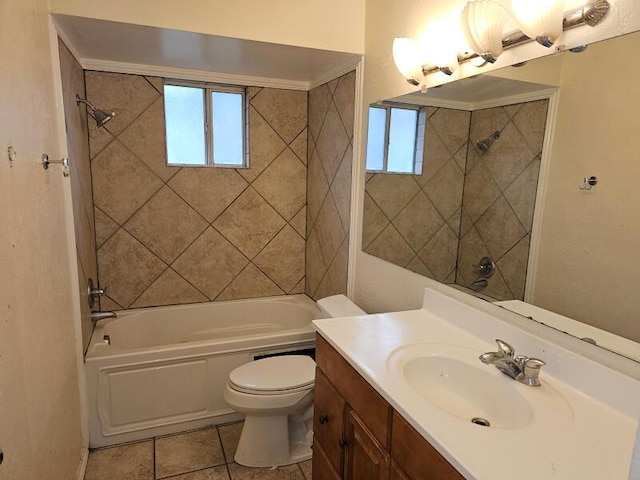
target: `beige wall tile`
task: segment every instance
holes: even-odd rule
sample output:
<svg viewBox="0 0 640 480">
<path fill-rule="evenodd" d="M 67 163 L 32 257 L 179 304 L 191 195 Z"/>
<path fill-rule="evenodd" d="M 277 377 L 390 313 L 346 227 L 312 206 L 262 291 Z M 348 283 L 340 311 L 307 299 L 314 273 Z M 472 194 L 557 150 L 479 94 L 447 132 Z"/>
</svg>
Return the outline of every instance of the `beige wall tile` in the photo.
<svg viewBox="0 0 640 480">
<path fill-rule="evenodd" d="M 354 70 L 340 78 L 334 93 L 334 100 L 344 127 L 350 139 L 353 137 L 354 123 L 355 93 L 355 87 L 356 75 Z"/>
<path fill-rule="evenodd" d="M 521 223 L 527 232 L 531 232 L 535 205 L 540 165 L 540 159 L 535 159 L 506 190 L 504 194 L 507 200 L 513 209 Z"/>
<path fill-rule="evenodd" d="M 486 210 L 500 194 L 500 189 L 483 163 L 479 163 L 473 171 L 466 176 L 464 188 L 463 203 L 465 211 L 467 212 L 472 222 L 475 222 Z"/>
<path fill-rule="evenodd" d="M 306 209 L 307 211 L 306 205 L 299 210 L 289 222 L 290 226 L 295 229 L 298 234 L 303 238 L 306 238 Z"/>
<path fill-rule="evenodd" d="M 307 200 L 308 209 L 310 218 L 309 227 L 314 224 L 329 188 L 329 184 L 322 168 L 321 161 L 317 153 L 314 153 L 311 158 L 308 165 Z"/>
<path fill-rule="evenodd" d="M 310 137 L 313 142 L 317 142 L 318 137 L 330 104 L 331 104 L 332 96 L 328 86 L 325 84 L 311 90 L 309 93 L 308 122 Z"/>
<path fill-rule="evenodd" d="M 348 233 L 350 226 L 351 188 L 353 155 L 352 146 L 349 146 L 337 171 L 333 182 L 331 185 L 330 190 L 336 204 L 342 225 L 344 230 Z"/>
<path fill-rule="evenodd" d="M 308 160 L 308 141 L 307 136 L 308 130 L 306 127 L 289 145 L 298 158 L 306 165 Z"/>
<path fill-rule="evenodd" d="M 249 142 L 249 168 L 243 169 L 238 169 L 238 171 L 247 181 L 251 182 L 285 149 L 287 145 L 273 129 L 253 107 L 250 107 L 249 116 L 250 135 Z"/>
<path fill-rule="evenodd" d="M 419 186 L 412 175 L 378 174 L 366 184 L 366 190 L 379 207 L 389 219 L 393 219 L 411 200 L 420 190 Z"/>
<path fill-rule="evenodd" d="M 431 278 L 435 278 L 434 274 L 433 274 L 417 255 L 406 265 L 407 269 L 414 272 L 426 277 Z"/>
<path fill-rule="evenodd" d="M 379 258 L 401 266 L 406 266 L 411 260 L 415 254 L 411 248 L 403 238 L 393 226 L 389 225 L 364 251 Z"/>
<path fill-rule="evenodd" d="M 445 223 L 419 253 L 419 257 L 428 269 L 433 274 L 433 278 L 439 281 L 444 281 L 451 273 L 455 271 L 458 251 L 458 239 L 453 231 Z"/>
<path fill-rule="evenodd" d="M 293 141 L 301 132 L 306 127 L 307 121 L 307 93 L 302 91 L 296 91 L 268 88 L 264 88 L 251 99 L 251 104 L 263 117 L 287 144 Z"/>
<path fill-rule="evenodd" d="M 538 101 L 524 103 L 515 115 L 513 115 L 513 122 L 522 134 L 526 142 L 536 155 L 541 153 L 544 139 L 547 113 L 549 100 L 540 100 Z"/>
<path fill-rule="evenodd" d="M 331 103 L 316 144 L 316 149 L 321 160 L 322 166 L 328 181 L 332 182 L 341 161 L 349 144 L 349 138 L 340 118 L 336 106 Z"/>
<path fill-rule="evenodd" d="M 170 268 L 163 272 L 135 302 L 130 306 L 133 308 L 168 305 L 172 305 L 184 303 L 195 303 L 208 301 L 208 298 Z"/>
<path fill-rule="evenodd" d="M 233 279 L 247 265 L 248 261 L 246 257 L 217 231 L 210 227 L 171 265 L 176 271 L 210 299 L 213 300 Z"/>
<path fill-rule="evenodd" d="M 503 130 L 500 138 L 493 143 L 491 147 L 486 153 L 482 155 L 482 159 L 494 178 L 499 187 L 504 191 L 509 185 L 537 155 L 528 145 L 522 135 L 512 123 L 509 123 Z"/>
<path fill-rule="evenodd" d="M 454 155 L 467 141 L 469 132 L 470 116 L 470 112 L 450 109 L 440 108 L 429 118 L 429 122 L 442 140 L 450 155 Z"/>
<path fill-rule="evenodd" d="M 325 274 L 328 267 L 328 265 L 323 256 L 315 229 L 312 229 L 309 234 L 306 246 L 306 262 L 305 266 L 306 272 L 306 292 L 309 296 L 313 297 Z"/>
<path fill-rule="evenodd" d="M 526 232 L 520 223 L 517 217 L 509 205 L 505 198 L 501 195 L 487 210 L 475 224 L 477 230 L 479 234 L 494 260 L 498 260 L 509 250 L 526 235 Z"/>
<path fill-rule="evenodd" d="M 461 207 L 462 201 L 464 181 L 464 174 L 459 169 L 455 161 L 452 159 L 446 163 L 423 189 L 433 204 L 444 218 L 449 218 Z"/>
<path fill-rule="evenodd" d="M 119 228 L 118 224 L 109 217 L 101 210 L 97 207 L 95 207 L 95 212 L 94 216 L 95 220 L 96 240 L 97 248 L 103 245 L 104 242 Z"/>
<path fill-rule="evenodd" d="M 423 192 L 419 192 L 396 217 L 393 222 L 398 231 L 404 238 L 416 253 L 430 240 L 445 222 L 445 221 L 429 199 Z"/>
<path fill-rule="evenodd" d="M 286 293 L 281 289 L 259 269 L 251 262 L 225 289 L 216 299 L 220 301 L 242 298 L 250 298 L 271 296 L 278 295 L 283 295 Z"/>
<path fill-rule="evenodd" d="M 282 218 L 254 189 L 250 188 L 243 192 L 233 204 L 221 215 L 217 218 L 213 225 L 218 230 L 244 254 L 251 259 L 262 249 L 286 223 Z"/>
<path fill-rule="evenodd" d="M 290 220 L 306 202 L 306 167 L 296 156 L 291 149 L 286 148 L 253 183 L 255 190 L 286 220 Z"/>
<path fill-rule="evenodd" d="M 328 194 L 319 213 L 317 222 L 315 227 L 319 243 L 324 257 L 327 262 L 331 262 L 335 255 L 344 238 L 346 233 L 343 229 L 338 212 L 332 197 Z"/>
<path fill-rule="evenodd" d="M 497 266 L 509 289 L 516 299 L 523 300 L 526 280 L 527 265 L 529 256 L 530 237 L 527 235 L 510 250 L 497 262 Z"/>
<path fill-rule="evenodd" d="M 364 203 L 363 228 L 362 237 L 362 247 L 364 251 L 370 244 L 390 223 L 390 221 L 367 192 L 365 192 Z"/>
<path fill-rule="evenodd" d="M 254 260 L 254 264 L 256 265 L 274 281 L 285 293 L 289 293 L 300 281 L 304 277 L 305 271 L 305 242 L 303 238 L 295 232 L 293 228 L 287 225 L 282 229 L 260 253 Z"/>
</svg>

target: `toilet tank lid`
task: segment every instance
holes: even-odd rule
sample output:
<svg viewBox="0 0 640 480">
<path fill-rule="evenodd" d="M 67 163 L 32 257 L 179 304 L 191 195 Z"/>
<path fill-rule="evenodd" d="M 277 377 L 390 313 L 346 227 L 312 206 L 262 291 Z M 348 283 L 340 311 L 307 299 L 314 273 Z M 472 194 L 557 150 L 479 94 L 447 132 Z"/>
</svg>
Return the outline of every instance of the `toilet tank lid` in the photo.
<svg viewBox="0 0 640 480">
<path fill-rule="evenodd" d="M 311 357 L 304 355 L 284 355 L 257 360 L 241 366 L 232 371 L 229 378 L 232 383 L 241 388 L 260 391 L 269 391 L 294 389 L 313 384 L 315 375 L 315 368 L 316 364 Z"/>
<path fill-rule="evenodd" d="M 344 295 L 340 294 L 320 299 L 316 302 L 320 310 L 331 318 L 351 316 L 366 315 L 366 313 Z"/>
</svg>

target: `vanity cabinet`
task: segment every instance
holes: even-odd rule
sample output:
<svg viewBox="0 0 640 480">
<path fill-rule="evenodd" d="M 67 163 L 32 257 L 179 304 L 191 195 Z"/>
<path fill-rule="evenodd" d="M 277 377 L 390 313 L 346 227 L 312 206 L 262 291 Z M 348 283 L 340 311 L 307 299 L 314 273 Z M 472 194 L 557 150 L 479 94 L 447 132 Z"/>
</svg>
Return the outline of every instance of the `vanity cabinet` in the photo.
<svg viewBox="0 0 640 480">
<path fill-rule="evenodd" d="M 314 480 L 465 480 L 462 476 L 405 420 L 354 370 L 342 356 L 319 335 L 317 335 L 316 350 L 316 372 L 314 414 L 314 438 L 312 468 Z"/>
</svg>

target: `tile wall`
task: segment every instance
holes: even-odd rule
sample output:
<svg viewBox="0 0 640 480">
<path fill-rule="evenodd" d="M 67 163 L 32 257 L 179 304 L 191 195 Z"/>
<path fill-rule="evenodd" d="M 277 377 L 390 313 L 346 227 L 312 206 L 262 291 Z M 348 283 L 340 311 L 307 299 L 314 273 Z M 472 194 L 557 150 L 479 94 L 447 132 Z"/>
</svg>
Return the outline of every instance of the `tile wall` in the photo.
<svg viewBox="0 0 640 480">
<path fill-rule="evenodd" d="M 88 347 L 93 328 L 87 297 L 88 278 L 98 281 L 97 270 L 94 217 L 93 212 L 93 196 L 90 166 L 86 107 L 76 104 L 76 94 L 85 97 L 85 86 L 83 69 L 62 41 L 58 41 L 60 61 L 68 157 L 71 165 L 71 174 L 69 178 L 71 189 L 79 284 L 83 349 Z"/>
<path fill-rule="evenodd" d="M 457 250 L 470 120 L 470 112 L 443 108 L 428 107 L 422 175 L 392 174 L 368 174 L 366 179 L 362 247 L 365 252 L 439 281 L 451 283 L 455 280 Z"/>
<path fill-rule="evenodd" d="M 482 156 L 475 147 L 469 148 L 465 181 L 456 284 L 468 286 L 478 277 L 473 267 L 484 256 L 491 256 L 497 264 L 497 271 L 488 281 L 488 287 L 481 292 L 500 300 L 523 299 L 536 194 L 548 105 L 548 99 L 476 111 L 471 116 L 470 138 L 473 143 L 486 138 L 496 130 L 502 134 Z"/>
<path fill-rule="evenodd" d="M 306 181 L 307 169 L 307 92 L 262 88 L 249 88 L 250 169 L 166 167 L 162 78 L 89 71 L 85 74 L 88 99 L 97 106 L 117 113 L 113 120 L 100 130 L 89 122 L 90 150 L 94 195 L 98 268 L 101 286 L 107 286 L 108 296 L 101 303 L 101 309 L 107 310 L 297 293 L 305 292 Z"/>
<path fill-rule="evenodd" d="M 349 248 L 351 179 L 353 156 L 354 109 L 355 103 L 355 70 L 337 79 L 315 88 L 309 92 L 309 115 L 307 209 L 306 287 L 305 291 L 311 297 L 316 299 L 335 294 L 346 293 Z"/>
</svg>

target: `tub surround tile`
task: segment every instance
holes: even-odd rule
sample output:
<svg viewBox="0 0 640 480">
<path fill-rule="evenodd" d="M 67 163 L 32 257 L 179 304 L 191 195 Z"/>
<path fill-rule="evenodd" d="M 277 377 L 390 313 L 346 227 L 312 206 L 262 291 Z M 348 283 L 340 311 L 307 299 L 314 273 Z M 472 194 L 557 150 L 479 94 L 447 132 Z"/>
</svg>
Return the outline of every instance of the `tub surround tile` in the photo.
<svg viewBox="0 0 640 480">
<path fill-rule="evenodd" d="M 209 222 L 213 222 L 248 186 L 248 182 L 234 169 L 222 168 L 184 168 L 169 181 L 168 185 L 201 215 Z"/>
<path fill-rule="evenodd" d="M 153 441 L 144 441 L 146 442 L 135 443 L 95 450 L 90 452 L 85 475 L 84 480 L 114 480 L 118 479 L 137 480 L 154 480 L 154 454 Z"/>
<path fill-rule="evenodd" d="M 308 129 L 305 127 L 301 133 L 289 144 L 290 148 L 303 163 L 305 165 L 307 164 L 308 156 Z"/>
<path fill-rule="evenodd" d="M 113 311 L 122 310 L 124 307 L 116 302 L 106 294 L 101 297 L 100 302 L 99 301 L 101 311 Z M 93 329 L 93 324 L 92 327 Z"/>
<path fill-rule="evenodd" d="M 275 283 L 257 267 L 252 262 L 240 273 L 233 280 L 216 299 L 220 301 L 236 299 L 237 298 L 252 298 L 281 295 L 286 293 Z"/>
<path fill-rule="evenodd" d="M 286 143 L 291 143 L 302 130 L 306 127 L 307 119 L 307 96 L 306 92 L 288 90 L 265 88 L 251 98 L 251 104 L 263 117 Z"/>
<path fill-rule="evenodd" d="M 336 106 L 342 122 L 350 139 L 353 137 L 354 123 L 355 93 L 355 87 L 356 75 L 354 70 L 340 78 L 333 95 Z"/>
<path fill-rule="evenodd" d="M 352 165 L 353 151 L 350 144 L 339 167 L 334 180 L 331 185 L 330 190 L 336 205 L 344 231 L 348 233 L 350 226 L 350 213 L 351 197 Z"/>
<path fill-rule="evenodd" d="M 330 106 L 316 145 L 316 150 L 322 161 L 322 167 L 329 182 L 332 182 L 339 166 L 350 143 L 348 134 L 343 125 L 334 102 Z"/>
<path fill-rule="evenodd" d="M 389 220 L 371 197 L 369 193 L 365 191 L 364 204 L 363 226 L 362 241 L 362 247 L 365 252 L 371 243 L 389 224 Z"/>
<path fill-rule="evenodd" d="M 250 468 L 239 465 L 235 463 L 228 464 L 231 480 L 305 480 L 301 470 L 297 465 L 291 465 L 274 469 L 268 468 Z"/>
<path fill-rule="evenodd" d="M 210 300 L 187 281 L 179 275 L 173 269 L 169 268 L 164 271 L 136 301 L 131 306 L 131 308 L 136 308 L 167 305 L 173 305 L 187 302 L 192 303 L 205 302 Z"/>
<path fill-rule="evenodd" d="M 104 127 L 97 127 L 96 123 L 91 119 L 87 122 L 88 128 L 90 158 L 93 159 L 108 145 L 117 138 Z"/>
<path fill-rule="evenodd" d="M 289 293 L 298 283 L 305 273 L 305 242 L 293 228 L 287 225 L 282 229 L 254 260 L 254 263 L 278 285 L 285 293 Z"/>
<path fill-rule="evenodd" d="M 321 250 L 315 229 L 311 231 L 307 240 L 306 251 L 306 271 L 305 275 L 306 279 L 306 293 L 313 297 L 329 266 L 325 260 Z"/>
<path fill-rule="evenodd" d="M 447 149 L 450 155 L 454 155 L 467 141 L 469 132 L 470 112 L 458 110 L 439 108 L 430 116 L 429 121 Z"/>
<path fill-rule="evenodd" d="M 295 230 L 304 240 L 306 237 L 306 209 L 304 205 L 289 222 L 290 226 L 295 229 Z"/>
<path fill-rule="evenodd" d="M 147 289 L 166 267 L 165 263 L 151 252 L 133 237 L 121 228 L 98 250 L 98 265 L 100 273 L 100 286 L 108 288 L 109 296 L 125 308 L 129 307 L 134 300 Z"/>
<path fill-rule="evenodd" d="M 394 226 L 390 224 L 375 239 L 367 248 L 365 252 L 400 266 L 406 266 L 415 255 L 409 244 L 408 244 Z"/>
<path fill-rule="evenodd" d="M 162 95 L 164 90 L 163 78 L 162 77 L 150 76 L 146 76 L 144 77 L 158 92 L 158 93 Z"/>
<path fill-rule="evenodd" d="M 414 177 L 421 187 L 424 187 L 435 175 L 451 158 L 451 154 L 431 124 L 427 123 L 425 135 L 425 148 L 423 152 L 423 160 L 422 171 L 420 175 Z"/>
<path fill-rule="evenodd" d="M 97 207 L 94 208 L 95 211 L 94 216 L 95 220 L 96 242 L 96 247 L 99 248 L 103 245 L 106 240 L 113 235 L 119 227 L 117 223 L 114 221 L 105 213 Z"/>
<path fill-rule="evenodd" d="M 387 218 L 392 219 L 404 209 L 411 200 L 417 195 L 421 188 L 411 175 L 398 175 L 378 174 L 368 182 L 366 187 L 369 194 L 375 201 L 379 208 L 383 211 Z"/>
<path fill-rule="evenodd" d="M 290 220 L 300 209 L 305 204 L 306 196 L 306 167 L 296 156 L 291 149 L 286 148 L 253 183 L 255 190 L 286 220 Z"/>
<path fill-rule="evenodd" d="M 534 212 L 540 165 L 540 161 L 538 157 L 532 162 L 531 162 L 514 182 L 506 189 L 504 193 L 507 200 L 525 229 L 529 233 L 531 232 Z"/>
<path fill-rule="evenodd" d="M 497 261 L 509 250 L 527 234 L 527 233 L 520 223 L 517 217 L 509 205 L 505 198 L 501 195 L 478 220 L 475 225 L 480 236 L 483 240 L 493 259 Z"/>
<path fill-rule="evenodd" d="M 238 169 L 238 173 L 244 177 L 249 183 L 255 180 L 262 172 L 287 146 L 287 145 L 262 116 L 252 107 L 250 107 L 249 116 L 250 135 L 249 142 L 250 143 L 249 150 L 250 154 L 249 163 L 250 168 L 244 169 Z"/>
<path fill-rule="evenodd" d="M 326 83 L 316 88 L 312 89 L 309 93 L 308 123 L 310 136 L 313 142 L 316 143 L 329 107 L 332 101 L 332 95 Z"/>
<path fill-rule="evenodd" d="M 128 220 L 124 227 L 127 231 L 168 264 L 175 260 L 208 226 L 207 222 L 193 209 L 172 190 L 165 186 L 155 195 L 139 210 Z"/>
<path fill-rule="evenodd" d="M 406 268 L 414 272 L 426 277 L 431 278 L 435 278 L 435 276 L 422 261 L 417 255 L 407 264 Z"/>
<path fill-rule="evenodd" d="M 155 453 L 156 479 L 160 479 L 175 475 L 203 469 L 224 464 L 225 461 L 219 437 L 215 427 L 202 430 L 194 431 L 170 436 L 157 438 L 155 442 Z"/>
<path fill-rule="evenodd" d="M 482 157 L 483 160 L 499 187 L 504 191 L 522 172 L 531 161 L 535 159 L 538 154 L 531 149 L 523 136 L 513 124 L 509 123 L 503 130 L 500 138 L 493 143 L 491 147 Z"/>
<path fill-rule="evenodd" d="M 314 224 L 330 186 L 327 180 L 321 165 L 321 161 L 315 150 L 308 164 L 307 198 L 307 202 L 309 217 L 309 227 Z"/>
<path fill-rule="evenodd" d="M 422 191 L 417 194 L 397 216 L 393 222 L 394 226 L 409 244 L 415 252 L 419 251 L 436 233 L 441 228 L 445 221 L 429 199 Z"/>
<path fill-rule="evenodd" d="M 534 152 L 538 152 L 542 150 L 543 143 L 545 132 L 546 121 L 548 106 L 548 100 L 539 100 L 541 101 L 530 102 L 523 104 L 516 114 L 512 115 L 513 122 L 522 134 L 526 142 Z"/>
<path fill-rule="evenodd" d="M 333 260 L 338 249 L 345 237 L 345 232 L 342 225 L 338 211 L 335 205 L 334 199 L 331 195 L 327 195 L 324 203 L 319 213 L 315 228 L 322 253 L 326 262 L 329 263 Z"/>
<path fill-rule="evenodd" d="M 460 170 L 454 160 L 450 159 L 437 173 L 429 182 L 424 189 L 432 202 L 444 218 L 448 218 L 452 215 L 461 207 L 464 181 L 464 174 Z"/>
<path fill-rule="evenodd" d="M 85 75 L 88 100 L 99 108 L 116 114 L 108 124 L 107 130 L 115 135 L 119 135 L 129 124 L 149 107 L 161 94 L 142 76 L 93 71 L 86 71 Z"/>
<path fill-rule="evenodd" d="M 306 277 L 303 277 L 298 284 L 288 293 L 291 294 L 304 294 L 305 292 L 306 281 Z"/>
<path fill-rule="evenodd" d="M 419 257 L 428 269 L 433 274 L 433 278 L 439 281 L 444 281 L 451 273 L 455 271 L 458 245 L 458 239 L 456 235 L 446 223 L 438 231 L 419 253 Z"/>
<path fill-rule="evenodd" d="M 348 239 L 345 239 L 338 250 L 335 257 L 331 263 L 315 294 L 317 298 L 321 298 L 345 292 L 347 287 L 348 250 Z"/>
<path fill-rule="evenodd" d="M 243 192 L 233 204 L 222 214 L 216 220 L 213 225 L 218 230 L 244 254 L 251 259 L 260 252 L 278 231 L 282 229 L 286 222 L 252 187 Z"/>
<path fill-rule="evenodd" d="M 227 463 L 231 463 L 234 461 L 234 457 L 243 427 L 243 422 L 230 424 L 219 426 L 218 429 L 220 434 L 222 445 Z"/>
<path fill-rule="evenodd" d="M 510 117 L 503 107 L 495 107 L 493 108 L 474 111 L 471 116 L 470 131 L 470 141 L 475 144 L 477 142 L 485 139 L 496 131 L 502 131 L 510 120 Z"/>
<path fill-rule="evenodd" d="M 497 266 L 514 298 L 519 299 L 524 298 L 524 293 L 529 252 L 530 237 L 527 235 L 510 250 L 497 262 Z"/>
<path fill-rule="evenodd" d="M 245 267 L 248 263 L 248 259 L 215 229 L 209 226 L 205 231 L 172 265 L 176 272 L 188 281 L 211 300 L 217 297 L 222 291 Z"/>
</svg>

